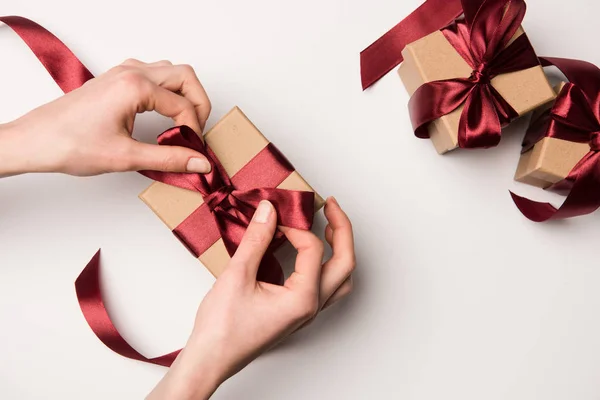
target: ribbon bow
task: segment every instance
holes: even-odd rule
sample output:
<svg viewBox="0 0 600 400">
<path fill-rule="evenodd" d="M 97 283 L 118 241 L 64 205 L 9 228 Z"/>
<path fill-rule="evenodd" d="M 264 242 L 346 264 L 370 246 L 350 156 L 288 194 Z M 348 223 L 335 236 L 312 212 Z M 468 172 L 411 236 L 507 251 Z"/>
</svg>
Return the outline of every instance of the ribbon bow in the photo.
<svg viewBox="0 0 600 400">
<path fill-rule="evenodd" d="M 591 63 L 576 60 L 557 58 L 541 58 L 543 66 L 555 66 L 571 81 L 563 87 L 553 106 L 532 123 L 523 142 L 523 152 L 529 150 L 540 140 L 545 137 L 552 137 L 569 141 L 589 144 L 590 150 L 575 166 L 564 180 L 550 187 L 553 190 L 569 192 L 565 201 L 558 210 L 548 203 L 536 202 L 511 193 L 513 200 L 521 212 L 528 218 L 536 222 L 574 217 L 592 213 L 600 207 L 600 69 Z"/>
<path fill-rule="evenodd" d="M 279 225 L 307 230 L 311 229 L 314 212 L 314 193 L 279 189 L 274 188 L 293 171 L 293 167 L 274 145 L 270 144 L 236 174 L 230 178 L 216 156 L 192 129 L 185 126 L 168 129 L 157 138 L 160 145 L 184 146 L 196 150 L 205 156 L 211 164 L 212 170 L 207 174 L 187 174 L 151 171 L 140 171 L 145 176 L 166 184 L 198 192 L 203 196 L 204 204 L 173 230 L 175 234 L 195 256 L 199 256 L 221 237 L 229 254 L 234 254 L 255 211 L 261 200 L 269 200 L 277 211 Z M 283 272 L 274 257 L 268 252 L 259 269 L 258 280 L 280 285 L 283 281 Z M 273 247 L 279 244 L 284 237 L 278 232 L 273 243 Z M 213 215 L 214 227 L 210 227 L 211 219 L 209 213 Z"/>
<path fill-rule="evenodd" d="M 483 1 L 463 1 L 465 18 L 442 30 L 443 34 L 452 45 L 473 70 L 470 78 L 457 78 L 426 83 L 418 88 L 410 99 L 409 110 L 415 135 L 420 138 L 429 138 L 428 124 L 465 104 L 460 118 L 458 134 L 458 145 L 462 148 L 484 148 L 496 146 L 501 139 L 501 127 L 519 115 L 491 84 L 491 80 L 498 75 L 523 70 L 540 64 L 527 36 L 523 34 L 509 44 L 522 22 L 526 9 L 524 0 L 485 0 Z"/>
<path fill-rule="evenodd" d="M 458 147 L 469 148 L 493 147 L 499 143 L 501 135 L 501 127 L 517 117 L 517 113 L 490 84 L 491 80 L 498 75 L 525 69 L 539 65 L 539 60 L 525 34 L 510 42 L 520 25 L 526 12 L 526 6 L 523 0 L 427 0 L 424 4 L 361 53 L 361 74 L 364 90 L 404 60 L 401 53 L 406 45 L 440 29 L 447 39 L 473 70 L 470 77 L 430 82 L 420 86 L 410 99 L 409 110 L 415 135 L 420 138 L 429 138 L 428 124 L 464 105 L 459 124 Z M 464 19 L 455 21 L 464 12 Z"/>
<path fill-rule="evenodd" d="M 164 183 L 201 193 L 206 202 L 173 231 L 195 255 L 199 255 L 221 237 L 230 255 L 235 252 L 258 204 L 262 199 L 271 201 L 278 212 L 278 225 L 310 230 L 314 211 L 314 193 L 275 189 L 294 169 L 281 153 L 270 143 L 240 171 L 230 178 L 214 154 L 202 141 L 190 127 L 180 126 L 165 131 L 158 138 L 159 144 L 189 147 L 205 155 L 213 167 L 211 173 L 204 175 L 141 171 L 143 175 Z M 94 77 L 75 55 L 53 34 L 31 20 L 16 16 L 0 16 L 0 20 L 13 29 L 26 43 L 65 93 L 76 89 Z M 104 305 L 99 281 L 100 255 L 99 250 L 81 273 L 75 283 L 78 300 L 84 316 L 94 333 L 108 348 L 127 358 L 169 367 L 181 350 L 153 358 L 145 357 L 128 344 L 113 324 Z M 281 268 L 269 250 L 261 262 L 257 278 L 270 283 L 280 283 L 284 277 Z M 272 248 L 284 239 L 279 232 L 272 243 Z"/>
</svg>

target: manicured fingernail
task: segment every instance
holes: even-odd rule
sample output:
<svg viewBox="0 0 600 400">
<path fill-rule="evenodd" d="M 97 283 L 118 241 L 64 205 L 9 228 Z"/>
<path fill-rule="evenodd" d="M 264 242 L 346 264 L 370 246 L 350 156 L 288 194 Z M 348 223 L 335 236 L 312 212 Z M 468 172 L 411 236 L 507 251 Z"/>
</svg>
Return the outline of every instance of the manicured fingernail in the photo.
<svg viewBox="0 0 600 400">
<path fill-rule="evenodd" d="M 264 200 L 259 203 L 253 218 L 254 221 L 259 223 L 263 223 L 263 224 L 267 222 L 270 215 L 272 213 L 273 207 L 270 202 Z"/>
<path fill-rule="evenodd" d="M 211 166 L 207 159 L 200 158 L 190 158 L 188 162 L 186 167 L 187 171 L 191 172 L 202 173 L 207 173 L 211 171 Z"/>
</svg>

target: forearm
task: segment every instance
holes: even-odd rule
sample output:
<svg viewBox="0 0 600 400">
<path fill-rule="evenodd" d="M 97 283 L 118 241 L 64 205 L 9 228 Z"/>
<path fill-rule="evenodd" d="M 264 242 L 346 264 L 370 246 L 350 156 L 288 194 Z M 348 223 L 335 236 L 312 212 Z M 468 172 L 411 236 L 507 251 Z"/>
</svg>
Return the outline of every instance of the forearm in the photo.
<svg viewBox="0 0 600 400">
<path fill-rule="evenodd" d="M 39 160 L 42 158 L 42 154 L 35 155 L 35 150 L 29 141 L 25 132 L 20 131 L 17 123 L 11 122 L 12 123 L 0 124 L 0 178 L 10 176 L 22 174 L 29 172 L 33 172 L 38 170 Z"/>
</svg>

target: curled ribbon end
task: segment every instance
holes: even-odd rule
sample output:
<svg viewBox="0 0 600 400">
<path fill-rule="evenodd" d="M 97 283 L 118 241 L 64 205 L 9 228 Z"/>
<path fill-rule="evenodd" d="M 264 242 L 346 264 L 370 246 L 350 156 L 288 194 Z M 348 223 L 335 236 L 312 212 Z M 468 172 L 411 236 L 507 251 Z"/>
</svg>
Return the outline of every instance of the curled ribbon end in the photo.
<svg viewBox="0 0 600 400">
<path fill-rule="evenodd" d="M 84 296 L 87 288 L 90 288 L 90 285 L 95 286 L 92 284 L 97 283 L 97 279 L 99 272 L 100 259 L 101 249 L 98 250 L 83 270 L 78 277 L 75 282 L 75 286 L 78 297 Z"/>
<path fill-rule="evenodd" d="M 510 190 L 510 194 L 515 204 L 524 216 L 534 222 L 544 222 L 552 218 L 555 213 L 556 215 L 557 209 L 549 203 L 536 202 L 518 195 L 517 195 Z"/>
</svg>

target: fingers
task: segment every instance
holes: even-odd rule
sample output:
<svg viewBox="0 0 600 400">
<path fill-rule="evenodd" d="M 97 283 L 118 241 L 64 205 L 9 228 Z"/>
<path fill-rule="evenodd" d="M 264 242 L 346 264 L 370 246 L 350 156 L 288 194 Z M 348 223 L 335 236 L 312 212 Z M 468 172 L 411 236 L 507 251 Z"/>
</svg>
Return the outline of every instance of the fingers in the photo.
<svg viewBox="0 0 600 400">
<path fill-rule="evenodd" d="M 329 299 L 327 299 L 325 303 L 322 307 L 322 309 L 326 309 L 338 301 L 347 296 L 353 291 L 353 280 L 352 276 L 348 277 Z"/>
<path fill-rule="evenodd" d="M 146 73 L 150 80 L 158 85 L 174 92 L 178 92 L 192 103 L 195 109 L 201 128 L 203 129 L 209 116 L 211 109 L 211 105 L 205 90 L 199 80 L 193 68 L 188 65 L 177 65 L 173 66 L 165 66 L 146 69 Z"/>
<path fill-rule="evenodd" d="M 230 264 L 230 268 L 236 268 L 244 272 L 245 278 L 255 282 L 260 263 L 265 253 L 271 242 L 275 232 L 277 219 L 276 212 L 273 206 L 270 202 L 263 200 L 259 204 L 238 248 L 231 260 Z"/>
<path fill-rule="evenodd" d="M 332 259 L 341 260 L 345 262 L 354 262 L 354 242 L 352 226 L 350 221 L 347 215 L 341 208 L 334 197 L 330 197 L 326 202 L 325 211 L 325 215 L 329 223 L 331 242 L 333 253 Z"/>
<path fill-rule="evenodd" d="M 321 277 L 322 260 L 324 252 L 324 244 L 312 232 L 308 231 L 284 227 L 281 230 L 286 236 L 290 243 L 295 247 L 298 252 L 295 265 L 295 271 L 286 282 L 286 286 L 294 289 L 299 288 L 310 292 L 318 293 Z"/>
<path fill-rule="evenodd" d="M 211 110 L 211 104 L 203 87 L 191 66 L 187 65 L 174 65 L 170 62 L 166 60 L 150 63 L 145 63 L 134 59 L 130 59 L 124 62 L 122 66 L 134 69 L 140 73 L 147 79 L 154 84 L 175 93 L 181 94 L 181 96 L 189 101 L 193 107 L 195 118 L 186 120 L 186 125 L 188 125 L 198 133 L 202 133 Z"/>
<path fill-rule="evenodd" d="M 189 148 L 174 146 L 162 146 L 144 143 L 135 141 L 131 141 L 131 148 L 128 153 L 129 161 L 125 164 L 121 170 L 126 171 L 135 171 L 146 170 L 172 172 L 183 172 L 206 173 L 210 172 L 211 166 L 207 159 L 201 154 Z"/>
<path fill-rule="evenodd" d="M 172 118 L 177 125 L 187 125 L 196 132 L 201 132 L 201 128 L 199 124 L 195 109 L 192 103 L 187 99 L 159 86 L 152 86 L 152 87 L 143 104 L 144 111 L 156 111 L 160 114 L 167 117 Z"/>
<path fill-rule="evenodd" d="M 325 231 L 325 235 L 327 242 L 331 245 L 333 252 L 331 259 L 327 261 L 323 267 L 320 289 L 321 294 L 320 299 L 323 306 L 328 303 L 331 304 L 350 292 L 352 288 L 351 276 L 355 268 L 355 258 L 353 233 L 350 220 L 333 197 L 328 199 L 325 208 L 325 214 L 329 222 Z"/>
<path fill-rule="evenodd" d="M 156 61 L 158 62 L 146 63 L 136 59 L 128 59 L 121 64 L 127 66 L 141 67 L 148 66 L 148 67 L 163 66 L 171 66 L 173 65 L 170 61 L 166 60 Z"/>
</svg>

